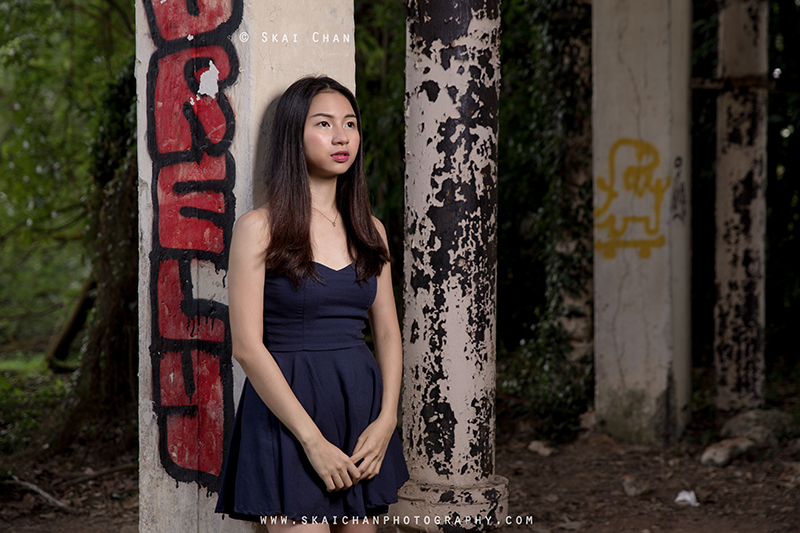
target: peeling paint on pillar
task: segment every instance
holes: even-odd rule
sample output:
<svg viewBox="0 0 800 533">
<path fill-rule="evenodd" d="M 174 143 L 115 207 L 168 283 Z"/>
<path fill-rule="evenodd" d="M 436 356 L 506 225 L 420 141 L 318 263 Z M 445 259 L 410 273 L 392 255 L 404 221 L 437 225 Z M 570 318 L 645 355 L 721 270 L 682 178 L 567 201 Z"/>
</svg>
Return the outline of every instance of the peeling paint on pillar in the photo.
<svg viewBox="0 0 800 533">
<path fill-rule="evenodd" d="M 450 405 L 449 398 L 452 379 L 445 357 L 465 358 L 481 374 L 494 362 L 496 259 L 496 154 L 499 59 L 497 53 L 497 3 L 478 2 L 486 14 L 473 18 L 469 2 L 457 2 L 452 12 L 440 3 L 419 2 L 408 6 L 410 25 L 409 87 L 413 90 L 407 96 L 410 113 L 419 115 L 419 131 L 408 131 L 406 228 L 408 287 L 407 322 L 416 333 L 407 345 L 422 348 L 424 355 L 414 372 L 421 371 L 419 411 L 426 430 L 415 435 L 414 445 L 423 453 L 424 463 L 431 464 L 439 475 L 451 476 L 456 466 L 468 465 L 480 476 L 487 475 L 482 464 L 493 470 L 493 459 L 453 457 L 456 424 L 469 421 L 455 412 L 471 405 Z M 471 419 L 481 425 L 493 419 L 493 411 L 482 406 L 473 412 Z M 493 383 L 487 389 L 476 388 L 474 398 L 493 393 Z M 480 453 L 494 453 L 491 445 Z M 450 354 L 454 347 L 463 353 Z"/>
<path fill-rule="evenodd" d="M 507 504 L 506 480 L 494 476 L 494 416 L 496 319 L 497 205 L 496 187 L 499 77 L 499 2 L 493 0 L 442 2 L 411 0 L 407 1 L 407 90 L 405 252 L 405 374 L 403 402 L 403 430 L 405 450 L 412 479 L 401 494 L 401 505 L 413 500 L 412 507 L 419 511 L 422 500 L 430 515 L 441 515 L 425 505 L 440 506 L 465 517 L 464 510 L 505 516 Z"/>
<path fill-rule="evenodd" d="M 716 283 L 714 357 L 716 373 L 717 407 L 723 410 L 750 408 L 760 405 L 764 399 L 764 333 L 765 317 L 764 284 L 766 218 L 766 189 L 767 98 L 767 28 L 768 4 L 765 0 L 723 1 L 720 7 L 719 51 L 720 76 L 727 82 L 718 98 L 715 269 Z"/>
</svg>

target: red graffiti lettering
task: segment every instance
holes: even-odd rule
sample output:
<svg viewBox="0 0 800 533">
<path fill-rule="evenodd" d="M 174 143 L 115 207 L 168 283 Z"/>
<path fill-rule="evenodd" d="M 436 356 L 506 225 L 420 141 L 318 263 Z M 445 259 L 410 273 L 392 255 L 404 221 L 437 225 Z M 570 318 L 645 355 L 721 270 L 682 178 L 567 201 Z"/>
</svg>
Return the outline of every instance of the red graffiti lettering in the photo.
<svg viewBox="0 0 800 533">
<path fill-rule="evenodd" d="M 158 286 L 159 318 L 158 322 L 159 334 L 165 339 L 191 339 L 206 340 L 214 342 L 224 342 L 226 329 L 222 320 L 216 319 L 206 316 L 188 314 L 182 307 L 186 305 L 192 305 L 193 300 L 182 291 L 182 285 L 186 283 L 185 277 L 180 274 L 178 260 L 167 260 L 159 263 L 158 274 Z"/>
<path fill-rule="evenodd" d="M 217 270 L 225 270 L 236 206 L 234 197 L 235 161 L 229 151 L 236 120 L 224 91 L 238 76 L 238 58 L 229 36 L 241 23 L 243 0 L 194 0 L 180 1 L 142 0 L 155 48 L 147 73 L 147 147 L 153 162 L 151 191 L 154 206 L 150 279 L 152 324 L 150 353 L 153 372 L 153 401 L 159 428 L 159 449 L 162 466 L 173 478 L 218 490 L 228 433 L 233 423 L 233 386 L 227 306 L 196 296 L 195 285 L 202 282 L 191 278 L 196 265 L 212 263 Z"/>
<path fill-rule="evenodd" d="M 214 223 L 220 215 L 226 214 L 224 193 L 219 191 L 197 190 L 199 184 L 224 181 L 226 175 L 225 158 L 204 155 L 199 164 L 193 162 L 176 164 L 163 168 L 158 176 L 159 238 L 162 246 L 168 248 L 201 250 L 216 253 L 224 253 L 224 229 Z M 180 189 L 175 185 L 184 185 L 186 189 Z"/>
<path fill-rule="evenodd" d="M 230 63 L 226 50 L 217 46 L 186 49 L 167 56 L 158 61 L 158 75 L 155 88 L 155 130 L 159 152 L 163 154 L 189 150 L 192 146 L 192 125 L 186 114 L 194 115 L 203 129 L 202 135 L 207 137 L 210 142 L 216 144 L 223 140 L 227 129 L 226 120 L 215 95 L 201 95 L 197 94 L 203 73 L 210 74 L 208 64 L 210 60 L 219 73 L 211 77 L 217 78 L 217 83 L 224 83 L 230 75 Z"/>
<path fill-rule="evenodd" d="M 166 424 L 167 434 L 167 448 L 170 458 L 178 465 L 184 468 L 219 475 L 223 458 L 223 441 L 218 437 L 222 434 L 224 417 L 222 384 L 219 378 L 219 358 L 202 351 L 192 350 L 190 355 L 193 374 L 189 377 L 194 381 L 188 388 L 195 391 L 193 395 L 188 394 L 183 371 L 184 363 L 181 352 L 168 352 L 164 354 L 161 365 L 160 385 L 162 392 L 161 402 L 163 406 L 183 408 L 197 406 L 197 411 L 190 413 L 175 412 L 167 416 Z M 203 393 L 203 402 L 197 402 L 192 396 Z"/>
<path fill-rule="evenodd" d="M 171 0 L 167 1 L 159 0 L 144 1 L 151 8 L 155 18 L 158 34 L 164 40 L 188 39 L 190 35 L 194 38 L 201 34 L 213 31 L 231 19 L 237 2 L 214 0 Z M 189 7 L 193 3 L 197 12 L 190 14 Z"/>
</svg>

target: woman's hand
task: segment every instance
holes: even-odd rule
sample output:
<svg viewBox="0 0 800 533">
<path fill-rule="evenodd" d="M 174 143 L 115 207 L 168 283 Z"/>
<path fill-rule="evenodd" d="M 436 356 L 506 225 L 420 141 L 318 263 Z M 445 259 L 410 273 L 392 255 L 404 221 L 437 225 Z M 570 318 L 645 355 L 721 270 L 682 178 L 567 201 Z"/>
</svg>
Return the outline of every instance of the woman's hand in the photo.
<svg viewBox="0 0 800 533">
<path fill-rule="evenodd" d="M 390 440 L 396 425 L 396 421 L 387 416 L 380 416 L 364 430 L 358 439 L 351 457 L 353 463 L 358 465 L 360 479 L 371 479 L 378 474 Z"/>
<path fill-rule="evenodd" d="M 312 466 L 325 484 L 328 491 L 342 490 L 351 487 L 360 480 L 362 476 L 354 461 L 341 450 L 320 435 L 304 447 L 305 452 Z"/>
</svg>

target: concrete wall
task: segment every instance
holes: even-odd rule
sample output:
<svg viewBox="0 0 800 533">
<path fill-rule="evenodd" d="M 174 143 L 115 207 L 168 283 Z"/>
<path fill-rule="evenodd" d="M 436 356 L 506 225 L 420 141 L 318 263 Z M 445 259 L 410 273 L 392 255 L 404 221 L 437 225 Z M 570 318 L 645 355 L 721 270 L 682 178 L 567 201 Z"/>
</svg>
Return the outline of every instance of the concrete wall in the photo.
<svg viewBox="0 0 800 533">
<path fill-rule="evenodd" d="M 654 0 L 643 2 L 628 0 L 594 0 L 593 5 L 593 144 L 595 239 L 595 263 L 594 267 L 596 403 L 598 422 L 611 434 L 633 442 L 660 443 L 676 439 L 690 416 L 691 381 L 689 285 L 690 281 L 689 156 L 691 3 L 687 0 Z"/>
<path fill-rule="evenodd" d="M 244 374 L 231 362 L 225 281 L 228 247 L 235 217 L 262 202 L 263 161 L 273 103 L 285 87 L 304 74 L 328 74 L 355 89 L 353 1 L 329 0 L 322 5 L 312 0 L 283 1 L 201 0 L 195 3 L 154 0 L 139 0 L 136 5 L 140 194 L 140 531 L 250 531 L 248 525 L 213 514 L 221 467 Z M 196 5 L 197 12 L 187 12 L 187 5 Z"/>
</svg>

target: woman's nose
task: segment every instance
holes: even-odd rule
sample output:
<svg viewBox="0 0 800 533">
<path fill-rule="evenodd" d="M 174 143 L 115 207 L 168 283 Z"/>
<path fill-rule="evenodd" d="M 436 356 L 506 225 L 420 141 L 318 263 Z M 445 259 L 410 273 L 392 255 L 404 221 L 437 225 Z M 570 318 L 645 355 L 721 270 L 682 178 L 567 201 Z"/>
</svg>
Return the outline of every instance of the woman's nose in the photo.
<svg viewBox="0 0 800 533">
<path fill-rule="evenodd" d="M 347 131 L 343 126 L 338 126 L 334 128 L 334 135 L 333 142 L 336 144 L 345 144 L 349 143 L 349 136 Z"/>
</svg>

